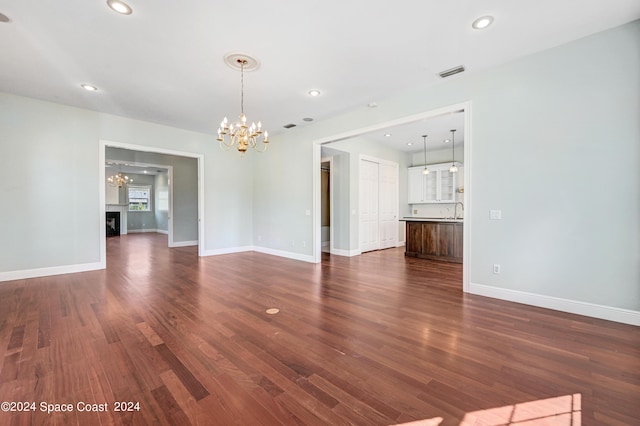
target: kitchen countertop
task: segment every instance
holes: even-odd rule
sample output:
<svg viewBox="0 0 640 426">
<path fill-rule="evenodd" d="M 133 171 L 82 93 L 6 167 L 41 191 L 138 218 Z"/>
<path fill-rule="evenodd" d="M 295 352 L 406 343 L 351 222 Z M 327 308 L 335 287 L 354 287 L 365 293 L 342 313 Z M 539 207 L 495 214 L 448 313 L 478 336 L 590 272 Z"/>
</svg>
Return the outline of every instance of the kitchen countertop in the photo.
<svg viewBox="0 0 640 426">
<path fill-rule="evenodd" d="M 463 223 L 464 219 L 463 218 L 457 219 L 438 218 L 424 217 L 405 217 L 401 219 L 402 221 L 425 222 L 440 222 L 459 223 Z"/>
</svg>

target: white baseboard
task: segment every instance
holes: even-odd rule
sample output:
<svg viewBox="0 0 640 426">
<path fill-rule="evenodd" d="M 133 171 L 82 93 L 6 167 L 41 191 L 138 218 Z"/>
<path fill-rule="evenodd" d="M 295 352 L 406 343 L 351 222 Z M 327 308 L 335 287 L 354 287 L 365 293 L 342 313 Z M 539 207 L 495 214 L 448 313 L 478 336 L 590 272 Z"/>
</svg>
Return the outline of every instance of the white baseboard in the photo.
<svg viewBox="0 0 640 426">
<path fill-rule="evenodd" d="M 484 296 L 540 307 L 607 320 L 638 326 L 640 326 L 640 312 L 631 310 L 566 299 L 550 296 L 542 295 L 495 287 L 474 283 L 470 283 L 469 288 L 469 293 Z"/>
<path fill-rule="evenodd" d="M 93 262 L 93 263 L 59 266 L 16 271 L 0 272 L 0 282 L 32 278 L 65 274 L 90 271 L 102 269 L 106 269 L 106 265 L 101 262 Z"/>
<path fill-rule="evenodd" d="M 253 251 L 253 246 L 243 246 L 239 247 L 233 247 L 229 248 L 217 249 L 204 250 L 201 256 L 212 256 L 228 254 L 238 253 L 250 251 Z"/>
<path fill-rule="evenodd" d="M 312 255 L 307 255 L 280 250 L 273 249 L 262 247 L 254 246 L 253 251 L 287 258 L 297 260 L 313 263 L 315 263 Z"/>
<path fill-rule="evenodd" d="M 128 233 L 155 233 L 168 234 L 168 230 L 156 229 L 131 229 L 127 231 L 129 232 Z M 121 233 L 121 235 L 126 235 L 127 233 Z"/>
<path fill-rule="evenodd" d="M 175 248 L 176 247 L 197 246 L 198 245 L 198 241 L 196 240 L 194 241 L 184 241 L 174 242 L 169 244 L 169 247 Z"/>
<path fill-rule="evenodd" d="M 220 255 L 253 251 L 261 253 L 297 260 L 314 263 L 313 256 L 296 253 L 280 250 L 257 246 L 243 246 L 239 247 L 235 247 L 222 249 L 206 250 L 201 256 L 211 256 Z"/>
<path fill-rule="evenodd" d="M 396 243 L 396 247 L 401 247 L 405 246 L 406 242 L 405 244 L 405 241 L 399 241 Z"/>
<path fill-rule="evenodd" d="M 356 256 L 362 254 L 362 253 L 359 249 L 353 250 L 335 249 L 335 248 L 331 250 L 330 254 L 335 255 L 350 257 Z"/>
</svg>

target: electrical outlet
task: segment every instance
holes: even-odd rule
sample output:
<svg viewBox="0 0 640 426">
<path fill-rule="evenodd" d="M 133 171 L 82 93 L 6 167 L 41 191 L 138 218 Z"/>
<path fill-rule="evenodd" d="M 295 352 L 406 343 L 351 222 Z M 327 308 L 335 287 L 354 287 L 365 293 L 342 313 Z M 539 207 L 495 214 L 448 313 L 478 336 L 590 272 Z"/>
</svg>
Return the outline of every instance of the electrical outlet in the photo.
<svg viewBox="0 0 640 426">
<path fill-rule="evenodd" d="M 493 220 L 501 220 L 501 210 L 490 210 L 490 219 Z"/>
<path fill-rule="evenodd" d="M 497 264 L 493 264 L 493 273 L 496 274 L 500 274 L 501 272 L 501 265 Z"/>
<path fill-rule="evenodd" d="M 302 241 L 301 245 L 302 243 L 302 247 L 306 247 L 306 241 Z"/>
<path fill-rule="evenodd" d="M 258 235 L 258 241 L 262 241 L 262 236 L 260 235 Z"/>
</svg>

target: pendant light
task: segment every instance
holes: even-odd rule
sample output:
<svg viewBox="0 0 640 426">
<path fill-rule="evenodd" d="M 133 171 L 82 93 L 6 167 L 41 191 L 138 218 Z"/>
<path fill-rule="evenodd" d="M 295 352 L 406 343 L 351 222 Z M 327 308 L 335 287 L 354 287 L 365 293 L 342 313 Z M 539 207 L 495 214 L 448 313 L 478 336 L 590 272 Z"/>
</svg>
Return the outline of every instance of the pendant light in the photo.
<svg viewBox="0 0 640 426">
<path fill-rule="evenodd" d="M 427 167 L 426 147 L 426 139 L 428 135 L 422 135 L 423 139 L 424 151 L 424 170 L 421 172 L 425 175 L 429 174 L 430 172 Z"/>
<path fill-rule="evenodd" d="M 455 135 L 456 129 L 452 129 L 451 131 L 452 135 L 452 164 L 449 170 L 450 173 L 454 173 L 458 171 L 458 169 L 455 163 Z"/>
</svg>

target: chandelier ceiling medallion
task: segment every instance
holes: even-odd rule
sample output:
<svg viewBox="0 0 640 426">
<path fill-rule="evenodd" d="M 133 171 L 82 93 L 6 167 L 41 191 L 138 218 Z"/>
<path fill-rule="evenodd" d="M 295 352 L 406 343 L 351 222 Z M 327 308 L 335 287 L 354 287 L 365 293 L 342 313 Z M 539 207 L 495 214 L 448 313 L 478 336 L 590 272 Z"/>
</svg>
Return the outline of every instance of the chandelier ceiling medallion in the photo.
<svg viewBox="0 0 640 426">
<path fill-rule="evenodd" d="M 107 178 L 107 182 L 112 186 L 116 186 L 120 188 L 122 188 L 129 184 L 133 182 L 133 179 L 131 179 L 127 176 L 122 174 L 121 169 L 121 165 L 118 173 Z"/>
<path fill-rule="evenodd" d="M 250 71 L 257 69 L 259 65 L 257 60 L 249 56 L 241 54 L 230 54 L 225 56 L 225 62 L 231 67 L 241 72 L 241 112 L 237 122 L 229 123 L 226 116 L 219 126 L 217 139 L 222 150 L 228 150 L 235 146 L 241 154 L 245 154 L 249 147 L 259 152 L 265 152 L 269 143 L 268 132 L 262 130 L 262 125 L 259 120 L 256 126 L 254 121 L 249 127 L 244 111 L 244 74 L 245 70 Z"/>
</svg>

